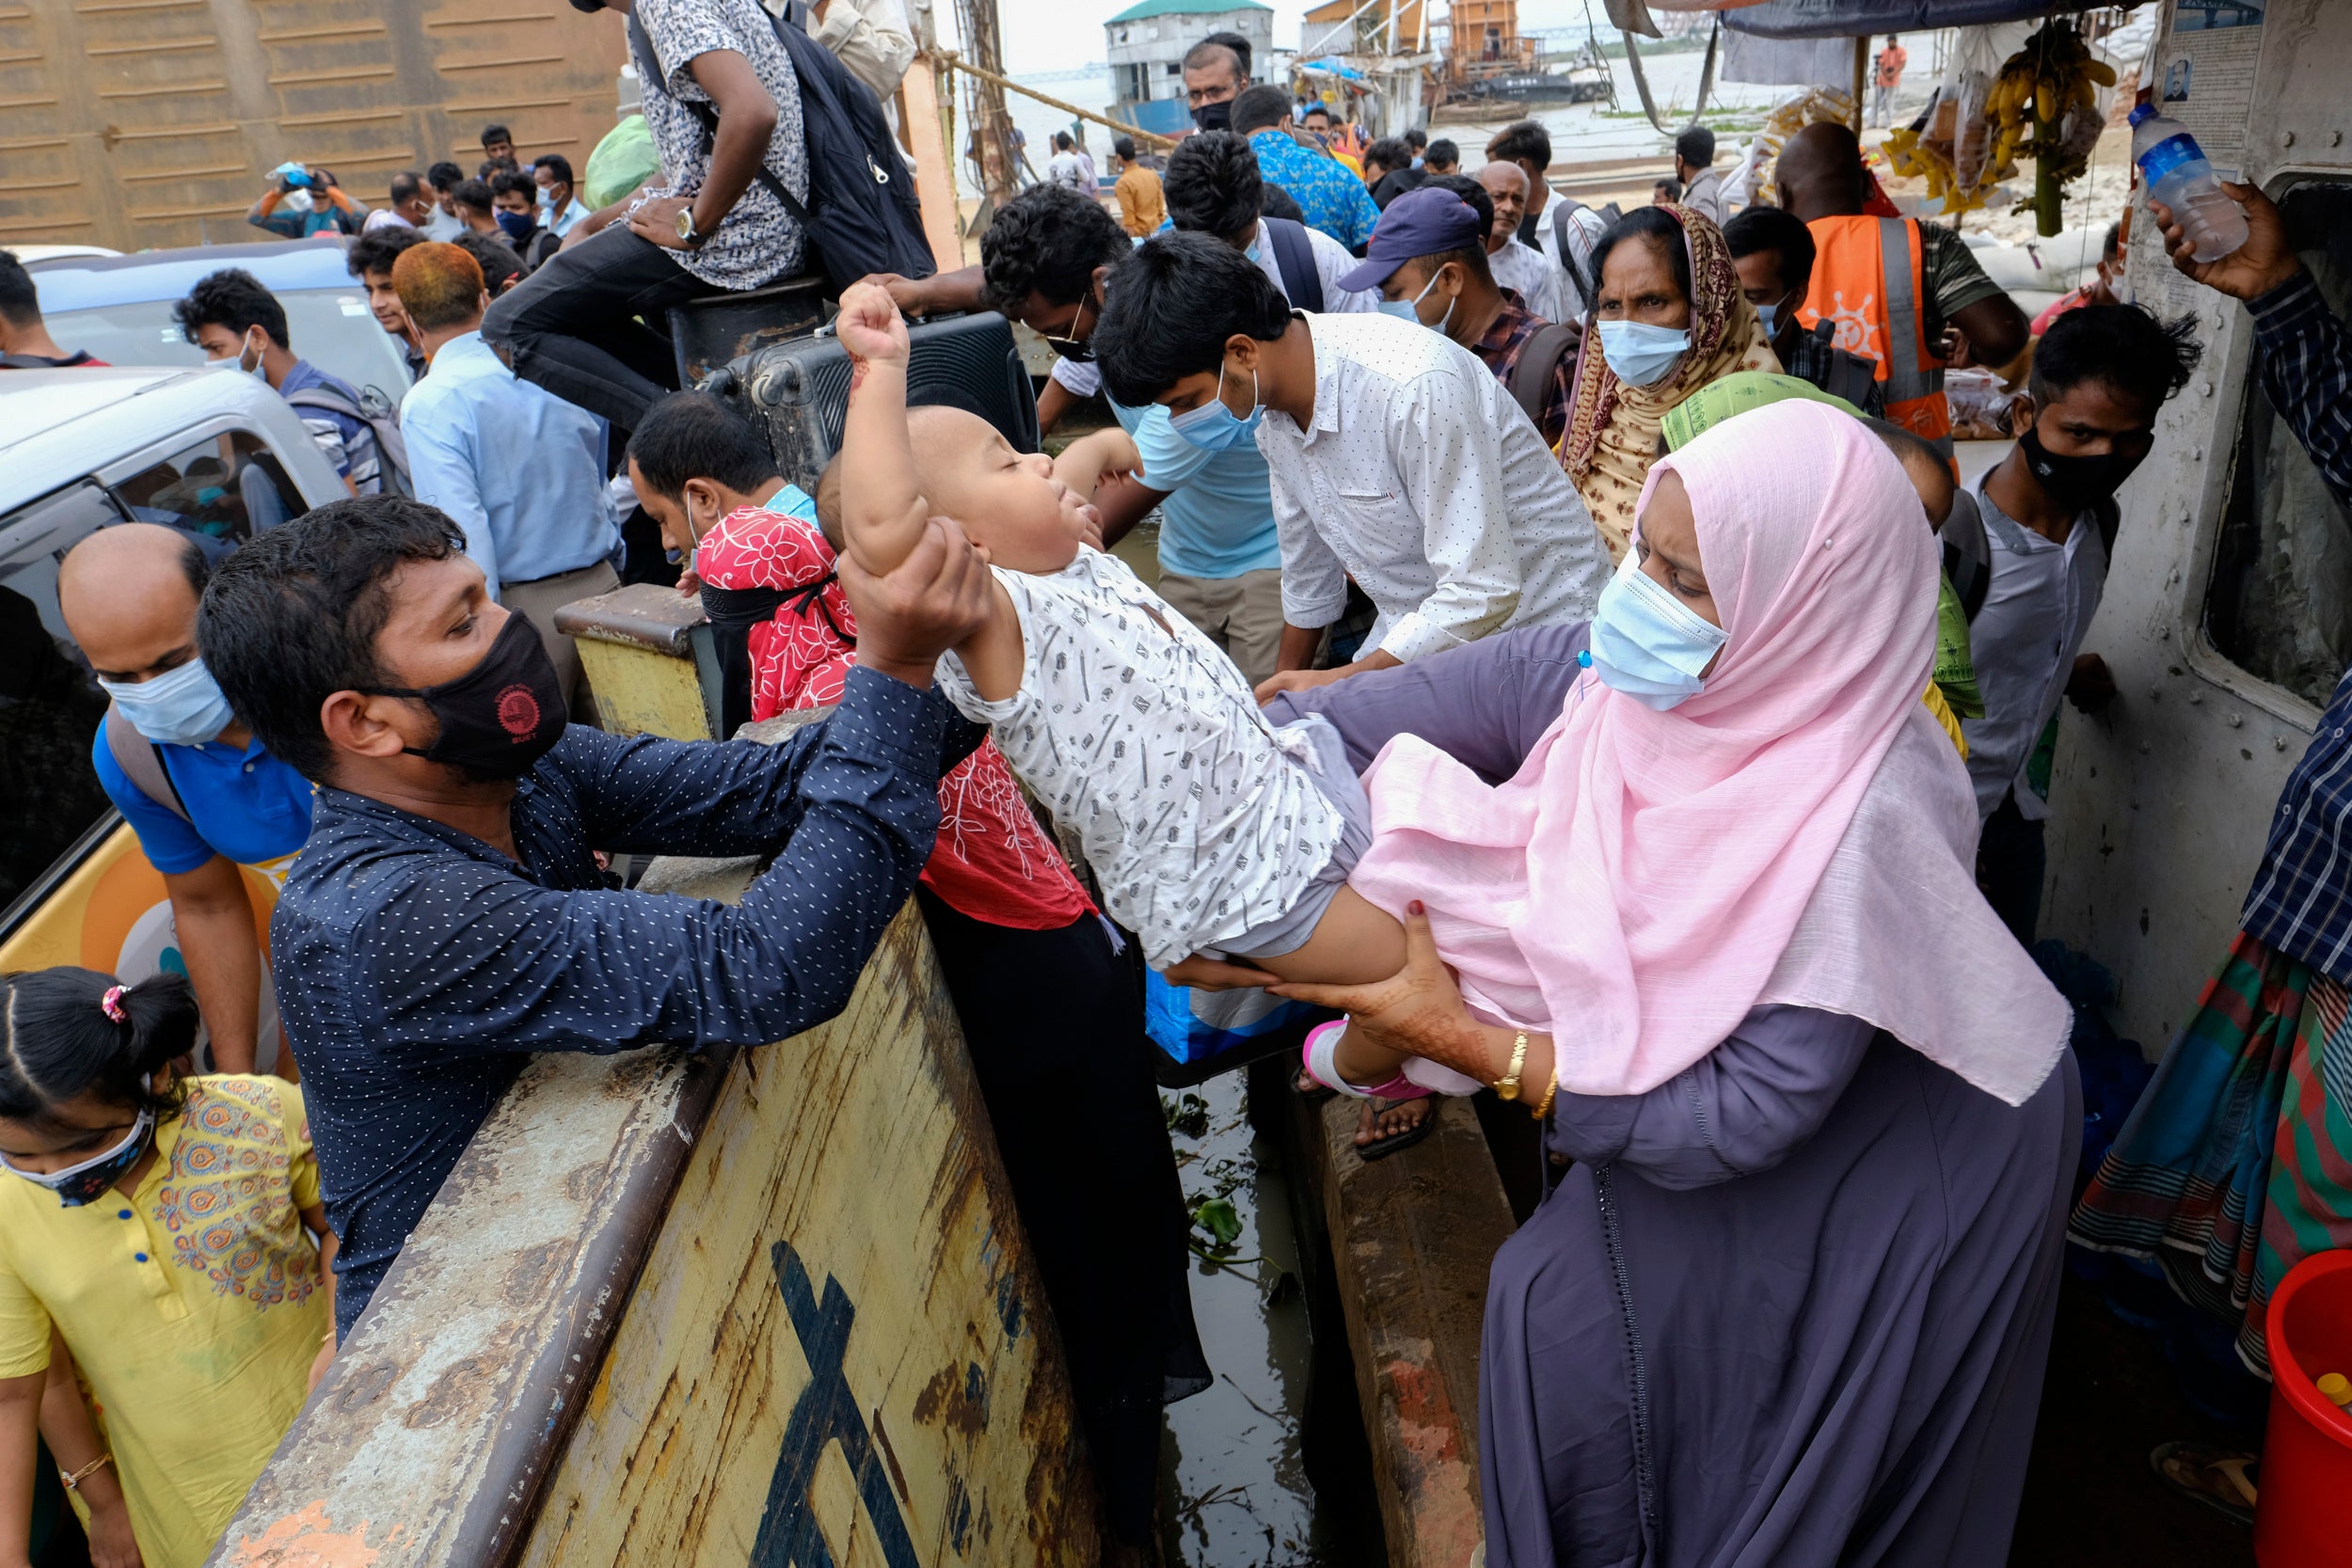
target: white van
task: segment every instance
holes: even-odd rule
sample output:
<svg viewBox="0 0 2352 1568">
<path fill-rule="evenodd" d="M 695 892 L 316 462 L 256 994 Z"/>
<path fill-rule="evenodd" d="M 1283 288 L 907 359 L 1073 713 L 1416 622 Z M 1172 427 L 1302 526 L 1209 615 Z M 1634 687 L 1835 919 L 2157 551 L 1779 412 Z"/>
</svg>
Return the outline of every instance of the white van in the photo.
<svg viewBox="0 0 2352 1568">
<path fill-rule="evenodd" d="M 291 407 L 259 378 L 232 371 L 81 368 L 0 372 L 0 973 L 71 963 L 136 979 L 163 968 L 183 969 L 164 883 L 99 784 L 91 761 L 95 733 L 108 703 L 67 633 L 55 594 L 58 562 L 74 543 L 97 529 L 134 520 L 178 528 L 215 560 L 258 532 L 348 493 Z M 276 1055 L 276 1010 L 265 975 L 259 1045 L 263 1069 Z M 246 878 L 264 940 L 277 889 L 249 870 Z"/>
</svg>

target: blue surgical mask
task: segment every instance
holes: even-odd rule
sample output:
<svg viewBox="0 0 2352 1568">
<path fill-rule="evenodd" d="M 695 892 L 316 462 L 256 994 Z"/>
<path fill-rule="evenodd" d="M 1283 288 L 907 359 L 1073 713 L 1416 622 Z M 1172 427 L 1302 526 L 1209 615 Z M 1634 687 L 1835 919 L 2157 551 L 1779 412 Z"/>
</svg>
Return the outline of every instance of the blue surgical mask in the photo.
<svg viewBox="0 0 2352 1568">
<path fill-rule="evenodd" d="M 1777 307 L 1773 305 L 1765 305 L 1756 308 L 1762 332 L 1768 340 L 1773 335 Z"/>
<path fill-rule="evenodd" d="M 199 745 L 212 741 L 232 721 L 231 707 L 199 657 L 144 682 L 124 683 L 103 679 L 99 682 L 139 735 L 155 744 Z"/>
<path fill-rule="evenodd" d="M 141 1109 L 131 1131 L 120 1143 L 105 1152 L 60 1171 L 46 1174 L 27 1171 L 0 1160 L 10 1173 L 56 1193 L 63 1208 L 82 1207 L 98 1198 L 141 1158 L 153 1125 L 152 1112 Z"/>
<path fill-rule="evenodd" d="M 1244 251 L 1245 259 L 1254 265 L 1260 264 L 1262 258 L 1262 247 L 1254 241 Z"/>
<path fill-rule="evenodd" d="M 1672 708 L 1703 689 L 1702 673 L 1724 644 L 1726 634 L 1677 600 L 1671 591 L 1639 569 L 1638 550 L 1630 549 L 1600 594 L 1589 631 L 1593 668 L 1610 688 L 1661 712 Z"/>
<path fill-rule="evenodd" d="M 1691 345 L 1687 329 L 1668 328 L 1633 321 L 1603 320 L 1598 325 L 1604 359 L 1622 384 L 1645 388 L 1662 380 Z"/>
<path fill-rule="evenodd" d="M 1436 285 L 1437 277 L 1434 273 L 1421 293 L 1410 301 L 1391 301 L 1383 299 L 1377 302 L 1377 309 L 1381 313 L 1426 326 L 1443 336 L 1456 301 L 1449 301 L 1446 312 L 1438 324 L 1428 324 L 1422 322 L 1418 314 L 1418 305 Z"/>
<path fill-rule="evenodd" d="M 1252 437 L 1263 418 L 1263 409 L 1258 399 L 1257 380 L 1253 370 L 1252 409 L 1246 419 L 1233 416 L 1221 398 L 1225 371 L 1220 365 L 1216 395 L 1195 409 L 1170 416 L 1170 429 L 1196 447 L 1212 452 L 1227 451 Z"/>
<path fill-rule="evenodd" d="M 499 226 L 508 238 L 519 242 L 529 237 L 537 224 L 532 214 L 517 214 L 501 209 L 495 215 Z"/>
</svg>

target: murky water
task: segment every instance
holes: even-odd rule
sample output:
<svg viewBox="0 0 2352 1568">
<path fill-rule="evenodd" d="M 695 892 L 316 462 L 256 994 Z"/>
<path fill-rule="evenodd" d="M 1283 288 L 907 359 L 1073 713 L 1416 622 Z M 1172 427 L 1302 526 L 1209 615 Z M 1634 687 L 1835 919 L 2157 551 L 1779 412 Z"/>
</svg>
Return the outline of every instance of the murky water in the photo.
<svg viewBox="0 0 2352 1568">
<path fill-rule="evenodd" d="M 1360 1500 L 1321 1497 L 1309 1476 L 1309 1391 L 1315 1353 L 1298 1235 L 1280 1148 L 1251 1124 L 1245 1075 L 1230 1072 L 1192 1090 L 1162 1092 L 1172 1106 L 1190 1094 L 1205 1103 L 1205 1132 L 1180 1126 L 1173 1137 L 1188 1203 L 1221 1196 L 1230 1199 L 1241 1223 L 1232 1256 L 1262 1262 L 1196 1263 L 1190 1288 L 1195 1312 L 1215 1381 L 1209 1389 L 1168 1409 L 1162 1466 L 1162 1511 L 1168 1560 L 1191 1568 L 1317 1568 L 1364 1562 Z M 1352 1402 L 1353 1384 L 1343 1383 L 1331 1395 Z M 1279 1075 L 1257 1079 L 1280 1093 Z"/>
</svg>

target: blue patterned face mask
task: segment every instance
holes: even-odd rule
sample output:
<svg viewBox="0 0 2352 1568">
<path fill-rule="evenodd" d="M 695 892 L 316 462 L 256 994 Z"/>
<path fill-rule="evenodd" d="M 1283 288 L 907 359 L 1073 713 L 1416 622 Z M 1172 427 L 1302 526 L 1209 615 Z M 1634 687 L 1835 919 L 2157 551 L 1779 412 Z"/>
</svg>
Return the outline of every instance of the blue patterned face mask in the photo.
<svg viewBox="0 0 2352 1568">
<path fill-rule="evenodd" d="M 1225 372 L 1221 365 L 1216 395 L 1196 408 L 1169 417 L 1170 427 L 1181 436 L 1201 450 L 1215 452 L 1229 450 L 1252 437 L 1262 420 L 1264 409 L 1258 400 L 1257 378 L 1252 371 L 1252 407 L 1247 419 L 1235 417 L 1221 399 Z"/>
<path fill-rule="evenodd" d="M 143 1156 L 153 1123 L 152 1112 L 141 1109 L 133 1127 L 122 1142 L 102 1154 L 60 1171 L 43 1174 L 26 1171 L 0 1159 L 9 1172 L 58 1194 L 62 1208 L 82 1207 L 98 1198 Z"/>
<path fill-rule="evenodd" d="M 1598 598 L 1589 633 L 1593 667 L 1607 686 L 1658 711 L 1669 710 L 1703 689 L 1703 673 L 1725 642 L 1726 634 L 1677 599 L 1670 591 L 1640 569 L 1638 549 L 1629 550 Z"/>
</svg>

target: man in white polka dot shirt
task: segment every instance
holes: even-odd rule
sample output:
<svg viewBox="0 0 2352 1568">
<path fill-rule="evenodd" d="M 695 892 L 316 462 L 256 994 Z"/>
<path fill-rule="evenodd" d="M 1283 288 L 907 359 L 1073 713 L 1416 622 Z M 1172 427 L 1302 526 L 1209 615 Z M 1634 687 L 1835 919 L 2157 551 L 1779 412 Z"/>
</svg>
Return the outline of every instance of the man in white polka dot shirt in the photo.
<svg viewBox="0 0 2352 1568">
<path fill-rule="evenodd" d="M 1392 667 L 1516 626 L 1589 620 L 1609 563 L 1588 513 L 1532 422 L 1480 359 L 1435 329 L 1393 316 L 1295 313 L 1255 266 L 1205 236 L 1175 234 L 1152 238 L 1113 275 L 1094 344 L 1111 395 L 1124 403 L 1163 404 L 1179 433 L 1206 446 L 1253 439 L 1267 462 L 1282 550 L 1283 636 L 1278 673 L 1259 696 L 1327 683 L 1358 671 Z M 1309 672 L 1326 628 L 1340 617 L 1351 576 L 1380 611 L 1361 655 L 1339 670 Z"/>
</svg>

